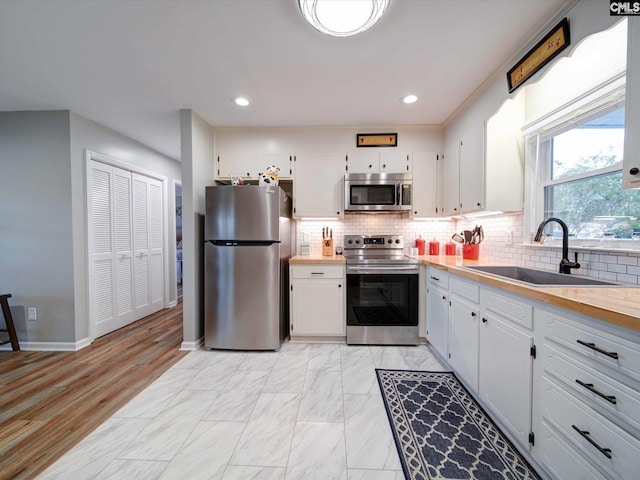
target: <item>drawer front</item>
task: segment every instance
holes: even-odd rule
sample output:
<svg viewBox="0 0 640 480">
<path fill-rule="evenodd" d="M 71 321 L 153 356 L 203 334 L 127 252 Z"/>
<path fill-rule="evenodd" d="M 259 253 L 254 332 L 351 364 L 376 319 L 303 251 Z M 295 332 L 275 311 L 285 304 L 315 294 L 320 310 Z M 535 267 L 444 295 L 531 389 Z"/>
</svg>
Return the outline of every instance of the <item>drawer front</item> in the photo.
<svg viewBox="0 0 640 480">
<path fill-rule="evenodd" d="M 545 310 L 536 311 L 536 321 L 540 318 L 544 325 L 544 335 L 593 361 L 590 365 L 598 364 L 617 372 L 622 373 L 640 382 L 640 348 L 639 344 L 586 325 L 583 325 L 556 314 Z"/>
<path fill-rule="evenodd" d="M 449 275 L 444 271 L 439 269 L 433 268 L 429 268 L 427 271 L 427 280 L 429 285 L 434 286 L 438 286 L 446 290 L 449 288 Z"/>
<path fill-rule="evenodd" d="M 638 468 L 638 458 L 640 458 L 640 442 L 636 439 L 595 412 L 544 375 L 542 383 L 542 413 L 547 420 L 558 429 L 581 451 L 607 472 L 613 473 L 621 479 L 637 478 Z M 581 430 L 582 434 L 575 429 Z"/>
<path fill-rule="evenodd" d="M 456 278 L 450 278 L 450 293 L 456 294 L 470 301 L 478 304 L 480 300 L 479 285 L 475 284 Z"/>
<path fill-rule="evenodd" d="M 508 296 L 489 290 L 483 289 L 482 294 L 482 302 L 485 308 L 511 320 L 516 323 L 531 330 L 533 326 L 533 306 Z"/>
<path fill-rule="evenodd" d="M 340 265 L 307 264 L 303 265 L 290 265 L 290 273 L 292 278 L 345 278 L 345 271 L 344 266 Z"/>
<path fill-rule="evenodd" d="M 605 478 L 577 452 L 562 439 L 556 433 L 544 420 L 541 424 L 541 430 L 539 452 L 542 461 L 541 462 L 556 478 L 564 480 L 604 480 Z"/>
<path fill-rule="evenodd" d="M 565 388 L 582 398 L 589 398 L 596 406 L 597 411 L 624 424 L 628 424 L 640 431 L 640 394 L 603 373 L 582 363 L 546 342 L 544 350 L 544 369 L 554 375 L 565 383 Z"/>
</svg>

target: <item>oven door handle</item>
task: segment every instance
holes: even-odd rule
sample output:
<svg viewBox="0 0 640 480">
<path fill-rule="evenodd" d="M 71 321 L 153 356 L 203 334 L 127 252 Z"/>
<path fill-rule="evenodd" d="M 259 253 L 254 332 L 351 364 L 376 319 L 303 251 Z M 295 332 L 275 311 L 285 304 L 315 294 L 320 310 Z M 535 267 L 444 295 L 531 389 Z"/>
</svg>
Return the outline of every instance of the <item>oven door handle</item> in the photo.
<svg viewBox="0 0 640 480">
<path fill-rule="evenodd" d="M 362 275 L 371 274 L 418 274 L 420 269 L 416 266 L 369 266 L 365 267 L 347 266 L 347 274 L 364 274 Z"/>
</svg>

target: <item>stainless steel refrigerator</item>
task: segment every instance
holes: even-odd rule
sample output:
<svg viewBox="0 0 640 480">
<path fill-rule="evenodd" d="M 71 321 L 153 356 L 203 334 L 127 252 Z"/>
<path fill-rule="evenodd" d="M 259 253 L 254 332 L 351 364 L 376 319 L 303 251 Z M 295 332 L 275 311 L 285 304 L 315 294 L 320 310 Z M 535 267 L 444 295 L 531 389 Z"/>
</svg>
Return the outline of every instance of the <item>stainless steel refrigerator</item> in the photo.
<svg viewBox="0 0 640 480">
<path fill-rule="evenodd" d="M 292 252 L 292 239 L 291 198 L 282 188 L 271 186 L 217 186 L 206 188 L 205 243 L 205 347 L 213 349 L 256 350 L 278 350 L 289 330 L 288 273 L 288 262 Z"/>
</svg>

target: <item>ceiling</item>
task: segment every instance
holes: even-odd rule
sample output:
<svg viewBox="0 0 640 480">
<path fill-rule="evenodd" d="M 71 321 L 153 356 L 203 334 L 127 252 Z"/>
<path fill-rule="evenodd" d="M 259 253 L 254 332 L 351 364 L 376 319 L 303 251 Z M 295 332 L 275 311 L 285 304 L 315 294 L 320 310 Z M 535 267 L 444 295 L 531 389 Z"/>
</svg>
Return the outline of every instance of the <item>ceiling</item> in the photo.
<svg viewBox="0 0 640 480">
<path fill-rule="evenodd" d="M 179 109 L 192 109 L 213 126 L 340 126 L 441 125 L 493 73 L 505 74 L 514 57 L 569 0 L 393 0 L 384 18 L 368 32 L 349 38 L 326 38 L 303 21 L 295 0 L 0 0 L 0 111 L 69 109 L 135 139 L 174 159 L 180 159 Z M 237 94 L 247 96 L 253 103 L 243 109 L 232 103 Z M 414 105 L 401 104 L 400 97 L 413 92 L 420 98 Z"/>
</svg>

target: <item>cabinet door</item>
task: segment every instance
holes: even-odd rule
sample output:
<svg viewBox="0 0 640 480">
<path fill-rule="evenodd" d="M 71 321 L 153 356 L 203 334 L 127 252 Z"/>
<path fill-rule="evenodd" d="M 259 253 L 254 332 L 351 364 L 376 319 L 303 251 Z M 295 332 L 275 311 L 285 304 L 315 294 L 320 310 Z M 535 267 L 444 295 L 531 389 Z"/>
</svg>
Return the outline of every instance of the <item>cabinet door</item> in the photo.
<svg viewBox="0 0 640 480">
<path fill-rule="evenodd" d="M 291 283 L 292 287 L 291 294 L 291 319 L 290 332 L 291 336 L 344 336 L 346 331 L 344 300 L 344 285 L 342 280 L 295 279 Z"/>
<path fill-rule="evenodd" d="M 459 190 L 460 186 L 459 181 L 459 143 L 457 142 L 445 149 L 442 164 L 442 214 L 446 216 L 459 214 Z"/>
<path fill-rule="evenodd" d="M 227 154 L 219 155 L 217 158 L 216 178 L 223 179 L 228 179 L 234 176 L 239 176 L 245 179 L 258 179 L 260 173 L 265 173 L 267 168 L 272 165 L 279 167 L 279 178 L 284 179 L 291 178 L 291 160 L 289 155 L 285 154 L 267 154 L 259 153 Z"/>
<path fill-rule="evenodd" d="M 411 217 L 415 218 L 428 217 L 434 217 L 437 213 L 437 161 L 438 157 L 436 153 L 417 153 L 413 155 L 413 182 L 412 201 L 413 207 Z"/>
<path fill-rule="evenodd" d="M 348 173 L 379 173 L 379 167 L 380 161 L 378 152 L 364 149 L 368 151 L 348 153 L 347 160 Z"/>
<path fill-rule="evenodd" d="M 302 154 L 294 156 L 294 214 L 295 218 L 306 217 L 343 217 L 343 181 L 345 170 L 345 156 L 330 154 Z"/>
<path fill-rule="evenodd" d="M 426 333 L 430 346 L 446 360 L 448 353 L 447 343 L 448 331 L 448 315 L 449 311 L 448 298 L 448 292 L 444 289 L 436 287 L 430 286 L 427 292 L 427 304 Z"/>
<path fill-rule="evenodd" d="M 405 153 L 393 151 L 381 151 L 380 154 L 379 169 L 380 173 L 406 173 L 411 172 L 411 155 L 405 152 Z"/>
<path fill-rule="evenodd" d="M 531 348 L 533 344 L 532 335 L 514 327 L 509 321 L 491 313 L 483 312 L 480 328 L 480 378 L 479 391 L 481 399 L 511 431 L 524 447 L 528 445 L 528 436 L 531 429 L 532 373 L 532 363 Z"/>
<path fill-rule="evenodd" d="M 625 135 L 623 169 L 623 188 L 628 189 L 640 188 L 640 139 L 637 133 L 640 126 L 640 88 L 637 87 L 640 83 L 640 17 L 629 16 L 628 22 L 627 60 L 626 81 L 625 120 Z"/>
<path fill-rule="evenodd" d="M 484 123 L 464 135 L 460 145 L 459 168 L 459 181 L 460 211 L 463 213 L 477 211 L 484 208 L 485 165 L 484 132 Z"/>
<path fill-rule="evenodd" d="M 477 305 L 469 303 L 457 296 L 453 295 L 450 298 L 449 321 L 449 363 L 456 372 L 472 391 L 476 392 L 478 388 L 478 350 L 479 344 L 478 337 L 479 329 L 478 324 L 479 318 Z"/>
</svg>

